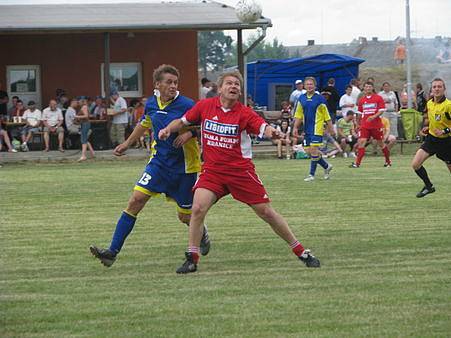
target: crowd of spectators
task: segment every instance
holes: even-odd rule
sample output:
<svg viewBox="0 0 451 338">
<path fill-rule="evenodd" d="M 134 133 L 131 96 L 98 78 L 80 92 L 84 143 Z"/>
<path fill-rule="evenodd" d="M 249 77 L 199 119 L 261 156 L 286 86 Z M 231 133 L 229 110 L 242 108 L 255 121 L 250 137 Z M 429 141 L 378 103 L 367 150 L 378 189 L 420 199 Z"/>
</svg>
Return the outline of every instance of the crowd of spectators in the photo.
<svg viewBox="0 0 451 338">
<path fill-rule="evenodd" d="M 42 111 L 38 109 L 35 101 L 31 100 L 25 103 L 17 96 L 9 98 L 7 93 L 1 90 L 0 83 L 0 152 L 6 145 L 6 151 L 14 153 L 21 151 L 25 152 L 35 149 L 41 149 L 46 153 L 54 147 L 62 153 L 69 147 L 81 147 L 82 152 L 79 161 L 87 160 L 86 154 L 88 150 L 92 157 L 95 157 L 94 146 L 90 140 L 92 133 L 92 124 L 100 125 L 103 132 L 103 144 L 113 147 L 123 142 L 125 137 L 143 116 L 146 99 L 133 99 L 128 106 L 126 100 L 113 90 L 109 99 L 99 96 L 93 98 L 82 96 L 69 98 L 63 89 L 57 89 L 55 97 L 49 100 L 48 104 Z M 149 150 L 150 133 L 140 140 L 136 147 Z"/>
</svg>

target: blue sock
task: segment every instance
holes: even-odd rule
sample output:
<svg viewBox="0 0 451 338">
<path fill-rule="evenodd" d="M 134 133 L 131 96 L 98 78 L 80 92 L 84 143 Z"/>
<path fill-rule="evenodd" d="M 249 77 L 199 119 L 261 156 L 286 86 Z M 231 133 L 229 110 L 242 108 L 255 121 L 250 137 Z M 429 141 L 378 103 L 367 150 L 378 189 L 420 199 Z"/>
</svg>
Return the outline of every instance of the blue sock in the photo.
<svg viewBox="0 0 451 338">
<path fill-rule="evenodd" d="M 117 223 L 116 227 L 111 244 L 109 249 L 114 253 L 119 253 L 123 245 L 125 240 L 132 230 L 136 221 L 136 217 L 133 216 L 123 211 Z"/>
<path fill-rule="evenodd" d="M 327 169 L 329 165 L 325 160 L 321 157 L 318 162 L 319 165 L 325 169 Z"/>
<path fill-rule="evenodd" d="M 310 174 L 311 176 L 315 176 L 316 168 L 317 168 L 318 160 L 319 157 L 317 156 L 311 156 L 310 170 Z"/>
</svg>

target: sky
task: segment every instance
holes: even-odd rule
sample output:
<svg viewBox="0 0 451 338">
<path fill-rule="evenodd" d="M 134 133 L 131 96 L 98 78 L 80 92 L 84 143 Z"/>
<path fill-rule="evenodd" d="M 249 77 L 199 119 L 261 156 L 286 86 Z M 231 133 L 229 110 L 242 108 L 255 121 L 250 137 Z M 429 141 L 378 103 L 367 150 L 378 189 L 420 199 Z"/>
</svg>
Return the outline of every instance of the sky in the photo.
<svg viewBox="0 0 451 338">
<path fill-rule="evenodd" d="M 393 40 L 399 36 L 405 36 L 405 24 L 406 0 L 372 0 L 368 1 L 354 0 L 256 0 L 262 7 L 264 16 L 272 20 L 273 27 L 267 29 L 267 40 L 271 41 L 276 38 L 286 46 L 306 45 L 308 40 L 315 40 L 315 44 L 348 43 L 360 36 L 368 38 L 377 37 L 381 40 Z M 432 38 L 438 35 L 451 37 L 451 0 L 410 0 L 411 26 L 411 36 Z M 64 3 L 138 2 L 162 2 L 157 0 L 65 0 Z M 63 0 L 0 0 L 0 4 L 59 3 Z M 236 6 L 237 0 L 215 0 L 231 6 Z M 256 31 L 251 31 L 244 34 L 245 38 Z"/>
</svg>

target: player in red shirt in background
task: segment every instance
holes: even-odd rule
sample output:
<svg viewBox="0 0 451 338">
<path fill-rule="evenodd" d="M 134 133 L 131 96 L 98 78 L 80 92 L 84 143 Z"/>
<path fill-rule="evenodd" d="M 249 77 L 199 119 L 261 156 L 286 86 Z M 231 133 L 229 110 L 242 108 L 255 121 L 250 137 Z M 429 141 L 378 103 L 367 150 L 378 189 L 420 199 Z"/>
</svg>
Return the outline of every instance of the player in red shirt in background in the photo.
<svg viewBox="0 0 451 338">
<path fill-rule="evenodd" d="M 196 271 L 199 258 L 199 248 L 202 235 L 202 224 L 210 207 L 223 197 L 230 193 L 235 199 L 249 205 L 255 213 L 272 227 L 273 231 L 288 243 L 297 257 L 309 267 L 320 267 L 320 261 L 301 245 L 292 232 L 284 218 L 273 209 L 266 191 L 256 172 L 251 159 L 252 154 L 250 134 L 275 138 L 283 137 L 283 133 L 268 125 L 256 112 L 240 103 L 239 99 L 242 92 L 243 78 L 238 71 L 223 73 L 218 79 L 219 97 L 201 100 L 180 119 L 174 120 L 165 128 L 160 131 L 158 137 L 163 140 L 168 138 L 170 134 L 192 124 L 200 124 L 204 162 L 200 176 L 194 187 L 194 197 L 189 232 L 189 245 L 184 264 L 178 269 L 176 273 L 190 273 Z"/>
<path fill-rule="evenodd" d="M 384 126 L 380 117 L 385 110 L 385 104 L 383 98 L 374 92 L 374 86 L 372 82 L 366 82 L 364 86 L 364 96 L 358 101 L 358 111 L 362 113 L 360 121 L 360 125 L 358 143 L 358 153 L 356 162 L 351 164 L 350 167 L 355 168 L 360 167 L 361 162 L 365 154 L 365 147 L 367 140 L 371 137 L 376 140 L 377 144 L 381 149 L 384 155 L 385 159 L 384 167 L 391 167 L 390 152 L 389 150 L 383 141 L 383 130 Z"/>
</svg>

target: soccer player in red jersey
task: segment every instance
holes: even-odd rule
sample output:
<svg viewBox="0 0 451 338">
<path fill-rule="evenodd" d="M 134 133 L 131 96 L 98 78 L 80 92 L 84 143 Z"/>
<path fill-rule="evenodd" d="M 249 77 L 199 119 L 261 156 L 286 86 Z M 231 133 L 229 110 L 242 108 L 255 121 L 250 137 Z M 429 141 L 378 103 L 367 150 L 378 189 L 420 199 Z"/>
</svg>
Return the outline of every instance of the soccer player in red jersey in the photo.
<svg viewBox="0 0 451 338">
<path fill-rule="evenodd" d="M 374 86 L 372 82 L 366 82 L 364 86 L 364 96 L 358 101 L 358 110 L 362 115 L 360 121 L 360 125 L 358 143 L 358 155 L 355 163 L 352 163 L 350 167 L 357 168 L 359 167 L 365 154 L 365 147 L 367 140 L 371 137 L 376 140 L 377 144 L 381 149 L 385 158 L 385 167 L 391 167 L 390 152 L 389 150 L 383 141 L 383 129 L 384 127 L 380 117 L 385 110 L 385 104 L 383 98 L 374 92 Z"/>
<path fill-rule="evenodd" d="M 193 188 L 194 196 L 189 231 L 189 245 L 184 264 L 178 269 L 176 273 L 190 273 L 196 271 L 199 258 L 199 248 L 202 235 L 202 224 L 210 207 L 223 197 L 230 193 L 235 199 L 249 205 L 257 215 L 271 226 L 274 232 L 287 242 L 296 256 L 309 267 L 320 267 L 320 261 L 301 245 L 292 232 L 284 218 L 273 209 L 266 191 L 256 172 L 252 161 L 251 140 L 248 134 L 253 134 L 275 138 L 283 137 L 283 134 L 267 124 L 256 112 L 240 103 L 239 99 L 242 92 L 243 78 L 238 71 L 223 73 L 218 79 L 219 97 L 201 100 L 180 119 L 175 120 L 159 132 L 158 137 L 164 140 L 171 134 L 188 125 L 201 124 L 201 137 L 204 161 L 201 173 L 198 180 Z"/>
</svg>

